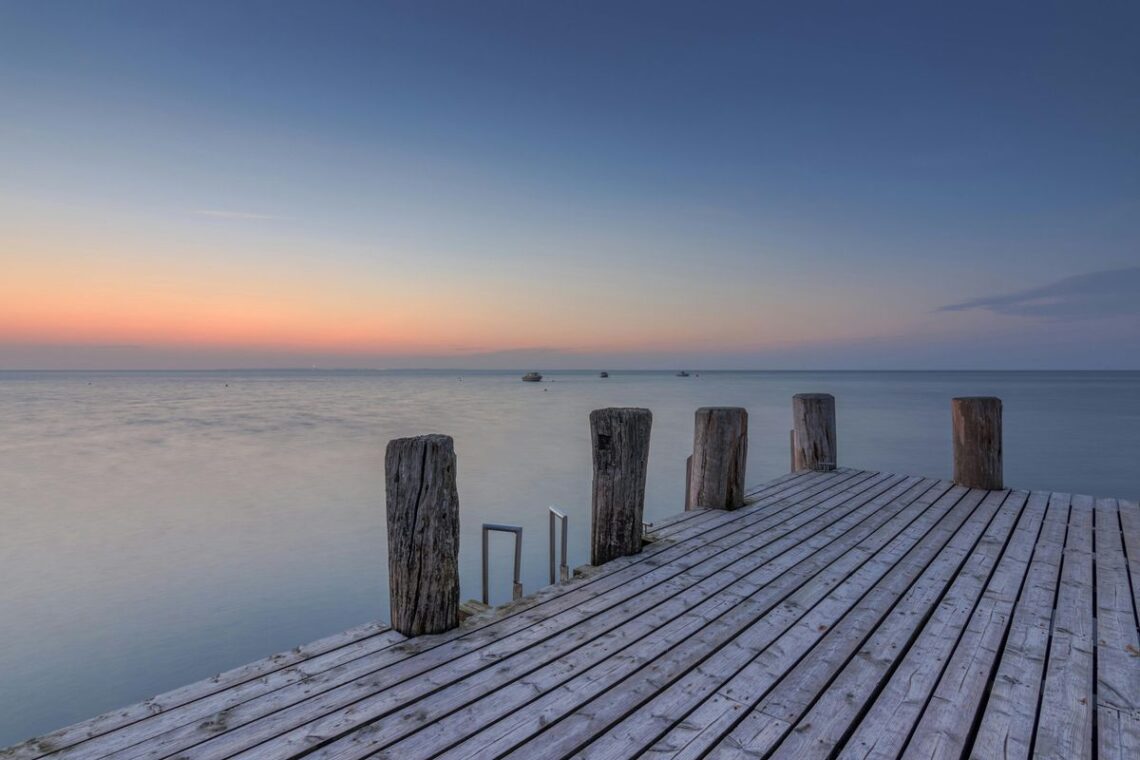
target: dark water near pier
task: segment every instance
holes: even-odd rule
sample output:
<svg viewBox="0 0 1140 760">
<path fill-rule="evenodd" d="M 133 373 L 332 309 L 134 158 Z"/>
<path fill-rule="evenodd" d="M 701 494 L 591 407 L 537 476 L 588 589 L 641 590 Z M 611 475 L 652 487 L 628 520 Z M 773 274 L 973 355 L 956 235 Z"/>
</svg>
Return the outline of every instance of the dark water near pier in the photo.
<svg viewBox="0 0 1140 760">
<path fill-rule="evenodd" d="M 599 406 L 646 406 L 654 412 L 646 519 L 679 512 L 694 409 L 703 405 L 741 405 L 750 411 L 749 482 L 760 482 L 787 471 L 791 394 L 819 390 L 837 395 L 841 465 L 946 477 L 950 471 L 949 398 L 955 395 L 998 395 L 1004 399 L 1007 485 L 1136 498 L 1140 493 L 1140 373 L 704 373 L 683 380 L 668 373 L 551 373 L 542 384 L 520 383 L 518 373 L 301 372 L 0 373 L 0 747 L 370 619 L 387 619 L 382 453 L 389 438 L 426 432 L 446 432 L 456 439 L 461 510 L 463 598 L 479 596 L 479 527 L 484 520 L 525 526 L 523 582 L 528 591 L 546 583 L 546 507 L 554 504 L 569 513 L 571 565 L 586 562 L 590 480 L 587 414 Z M 493 602 L 509 597 L 510 539 L 503 537 L 493 564 Z"/>
</svg>

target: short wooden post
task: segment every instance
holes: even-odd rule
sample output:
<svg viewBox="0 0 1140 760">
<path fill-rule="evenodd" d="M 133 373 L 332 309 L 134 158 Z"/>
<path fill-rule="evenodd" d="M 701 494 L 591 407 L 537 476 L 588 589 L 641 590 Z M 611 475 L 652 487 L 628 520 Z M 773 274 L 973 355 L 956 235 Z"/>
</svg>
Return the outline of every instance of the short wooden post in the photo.
<svg viewBox="0 0 1140 760">
<path fill-rule="evenodd" d="M 642 546 L 644 499 L 652 416 L 648 409 L 626 408 L 608 408 L 591 411 L 590 420 L 594 467 L 591 540 L 591 564 L 598 565 L 618 557 L 640 553 Z"/>
<path fill-rule="evenodd" d="M 835 400 L 831 394 L 819 393 L 794 394 L 793 401 L 793 434 L 792 438 L 793 460 L 793 471 L 814 470 L 833 471 L 837 465 L 837 450 Z"/>
<path fill-rule="evenodd" d="M 388 552 L 391 622 L 392 628 L 407 636 L 443 632 L 459 625 L 459 506 L 456 482 L 456 459 L 452 437 L 442 434 L 390 440 L 386 454 L 386 481 Z"/>
<path fill-rule="evenodd" d="M 953 461 L 953 479 L 955 483 L 971 488 L 998 490 L 1003 488 L 1002 425 L 1002 401 L 995 397 L 960 397 L 952 399 Z"/>
<path fill-rule="evenodd" d="M 733 509 L 742 506 L 744 501 L 748 432 L 748 415 L 745 409 L 737 407 L 706 407 L 698 409 L 695 416 L 694 445 L 690 468 L 689 491 L 685 506 L 690 509 L 702 508 Z"/>
</svg>

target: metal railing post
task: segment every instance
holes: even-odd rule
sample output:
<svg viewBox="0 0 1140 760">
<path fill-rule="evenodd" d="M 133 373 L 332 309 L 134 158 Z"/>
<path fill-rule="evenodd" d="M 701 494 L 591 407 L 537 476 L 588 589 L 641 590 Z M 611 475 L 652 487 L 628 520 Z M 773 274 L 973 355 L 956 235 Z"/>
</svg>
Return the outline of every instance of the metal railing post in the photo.
<svg viewBox="0 0 1140 760">
<path fill-rule="evenodd" d="M 561 556 L 559 582 L 566 583 L 569 579 L 568 552 L 568 516 L 551 505 L 549 509 L 549 578 L 552 585 L 556 582 L 555 566 L 556 526 L 556 521 L 562 521 Z"/>
<path fill-rule="evenodd" d="M 513 533 L 515 537 L 512 599 L 516 600 L 521 598 L 523 594 L 523 588 L 521 582 L 521 547 L 523 527 L 501 524 L 483 523 L 482 528 L 482 600 L 484 604 L 489 604 L 489 532 L 494 531 Z"/>
</svg>

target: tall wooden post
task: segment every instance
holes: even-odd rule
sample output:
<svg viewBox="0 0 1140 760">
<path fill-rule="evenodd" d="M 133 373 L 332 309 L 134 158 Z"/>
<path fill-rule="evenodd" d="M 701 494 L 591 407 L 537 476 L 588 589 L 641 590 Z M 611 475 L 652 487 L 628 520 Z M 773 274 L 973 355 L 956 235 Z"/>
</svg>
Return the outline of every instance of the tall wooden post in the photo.
<svg viewBox="0 0 1140 760">
<path fill-rule="evenodd" d="M 594 470 L 593 487 L 591 548 L 591 564 L 598 565 L 618 557 L 640 553 L 642 546 L 642 525 L 652 414 L 648 409 L 626 408 L 609 408 L 591 411 L 590 420 Z"/>
<path fill-rule="evenodd" d="M 1002 423 L 1002 404 L 1000 399 L 995 397 L 959 397 L 951 400 L 953 440 L 953 481 L 970 488 L 997 490 L 1003 488 Z"/>
<path fill-rule="evenodd" d="M 793 396 L 793 471 L 814 470 L 834 470 L 837 465 L 837 450 L 835 400 L 831 394 L 819 393 L 806 393 Z"/>
<path fill-rule="evenodd" d="M 452 437 L 443 434 L 390 440 L 386 454 L 386 481 L 389 578 L 392 628 L 407 636 L 443 632 L 459 625 L 459 506 L 456 482 L 456 459 Z"/>
<path fill-rule="evenodd" d="M 748 439 L 747 410 L 737 407 L 706 407 L 698 409 L 695 416 L 694 445 L 691 461 L 686 509 L 703 508 L 732 509 L 743 506 L 745 487 L 745 472 Z"/>
</svg>

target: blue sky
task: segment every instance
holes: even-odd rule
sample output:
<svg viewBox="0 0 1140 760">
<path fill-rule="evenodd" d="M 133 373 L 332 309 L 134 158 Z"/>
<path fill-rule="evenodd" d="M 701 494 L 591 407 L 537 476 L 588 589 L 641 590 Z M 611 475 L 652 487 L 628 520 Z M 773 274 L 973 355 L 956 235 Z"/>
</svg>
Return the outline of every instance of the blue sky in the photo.
<svg viewBox="0 0 1140 760">
<path fill-rule="evenodd" d="M 555 3 L 9 2 L 0 4 L 0 259 L 0 368 L 106 366 L 559 366 L 1140 368 L 1140 310 L 1134 297 L 1140 253 L 1140 11 L 1136 4 L 954 3 Z"/>
</svg>

